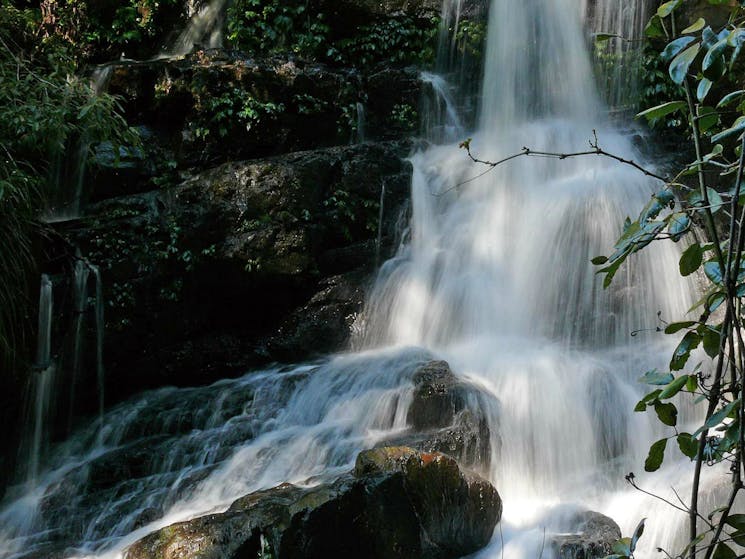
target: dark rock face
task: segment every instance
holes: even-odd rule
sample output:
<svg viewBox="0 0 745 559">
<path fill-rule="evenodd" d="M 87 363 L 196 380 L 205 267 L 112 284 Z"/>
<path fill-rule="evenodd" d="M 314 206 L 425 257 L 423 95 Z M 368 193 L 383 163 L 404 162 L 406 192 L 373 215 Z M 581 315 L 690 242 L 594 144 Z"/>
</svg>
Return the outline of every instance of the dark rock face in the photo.
<svg viewBox="0 0 745 559">
<path fill-rule="evenodd" d="M 128 193 L 146 190 L 153 180 L 163 181 L 169 174 L 169 166 L 181 168 L 206 168 L 227 160 L 264 157 L 296 151 L 346 144 L 359 139 L 358 125 L 363 125 L 366 140 L 397 139 L 416 131 L 399 127 L 394 113 L 397 107 L 406 106 L 415 110 L 421 98 L 422 86 L 417 69 L 381 68 L 368 77 L 354 69 L 330 67 L 319 63 L 278 57 L 248 58 L 232 51 L 212 50 L 198 52 L 184 58 L 112 63 L 109 91 L 120 96 L 128 121 L 145 131 L 145 150 L 148 160 L 156 163 L 137 167 L 138 173 L 119 166 L 119 173 L 129 176 Z M 93 176 L 92 196 L 96 199 L 121 194 L 121 181 L 110 182 L 112 172 L 104 163 Z"/>
<path fill-rule="evenodd" d="M 407 422 L 412 429 L 383 444 L 406 445 L 424 452 L 440 452 L 450 455 L 466 466 L 480 472 L 487 472 L 491 458 L 491 438 L 484 406 L 491 404 L 497 406 L 498 402 L 487 402 L 485 394 L 453 374 L 447 361 L 433 361 L 422 366 L 414 375 L 415 393 L 407 414 Z"/>
<path fill-rule="evenodd" d="M 105 288 L 107 331 L 107 392 L 124 396 L 141 389 L 169 384 L 205 384 L 230 373 L 273 360 L 291 360 L 340 349 L 346 341 L 354 314 L 361 308 L 363 286 L 379 252 L 384 259 L 390 254 L 400 215 L 409 191 L 410 165 L 401 159 L 410 150 L 407 143 L 366 144 L 290 154 L 279 158 L 229 163 L 196 175 L 176 187 L 104 201 L 88 208 L 86 218 L 63 225 L 64 231 L 101 270 Z M 383 222 L 379 223 L 381 191 L 385 187 Z M 376 246 L 379 226 L 383 244 Z"/>
<path fill-rule="evenodd" d="M 454 460 L 444 455 L 420 453 L 406 447 L 390 447 L 366 451 L 360 454 L 353 472 L 330 484 L 304 489 L 285 484 L 276 488 L 251 494 L 236 501 L 226 513 L 207 516 L 168 527 L 149 535 L 127 549 L 125 559 L 178 559 L 217 557 L 227 559 L 257 556 L 262 550 L 279 559 L 318 559 L 332 557 L 356 557 L 362 559 L 412 559 L 421 558 L 444 559 L 473 553 L 488 543 L 501 514 L 501 501 L 495 489 L 486 480 L 461 471 Z"/>
<path fill-rule="evenodd" d="M 562 559 L 599 559 L 610 554 L 614 543 L 621 538 L 621 531 L 617 524 L 610 518 L 594 511 L 583 511 L 575 515 L 571 520 L 570 524 L 577 533 L 568 535 L 557 535 L 552 537 L 552 544 L 558 556 Z"/>
</svg>

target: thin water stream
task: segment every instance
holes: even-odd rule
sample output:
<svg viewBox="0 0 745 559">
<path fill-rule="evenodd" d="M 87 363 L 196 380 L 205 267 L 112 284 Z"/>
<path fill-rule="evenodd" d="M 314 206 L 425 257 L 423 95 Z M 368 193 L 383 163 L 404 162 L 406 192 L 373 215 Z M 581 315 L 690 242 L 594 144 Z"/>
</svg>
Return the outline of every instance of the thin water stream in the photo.
<svg viewBox="0 0 745 559">
<path fill-rule="evenodd" d="M 545 546 L 546 533 L 566 529 L 562 521 L 573 507 L 595 509 L 616 519 L 627 534 L 643 515 L 650 518 L 637 558 L 652 557 L 657 546 L 674 550 L 686 518 L 627 487 L 623 475 L 634 470 L 641 484 L 687 492 L 688 463 L 674 458 L 656 475 L 640 475 L 649 444 L 664 433 L 656 419 L 631 411 L 646 388 L 636 380 L 645 369 L 665 367 L 675 341 L 654 332 L 660 321 L 682 318 L 694 300 L 695 285 L 676 275 L 680 246 L 659 242 L 633 259 L 604 291 L 588 260 L 612 247 L 626 215 L 636 215 L 657 186 L 635 170 L 596 156 L 561 160 L 524 156 L 484 174 L 457 146 L 460 125 L 446 83 L 438 76 L 425 76 L 440 98 L 430 125 L 439 143 L 413 155 L 412 215 L 405 241 L 396 256 L 382 265 L 351 352 L 318 363 L 260 371 L 204 388 L 159 390 L 118 406 L 58 448 L 32 488 L 17 488 L 0 510 L 0 557 L 39 557 L 62 546 L 65 557 L 119 557 L 126 546 L 153 530 L 180 520 L 223 509 L 245 493 L 285 482 L 313 484 L 350 469 L 357 452 L 405 430 L 415 367 L 433 358 L 447 359 L 455 372 L 480 390 L 479 406 L 489 421 L 492 454 L 488 474 L 504 499 L 503 525 L 479 558 L 534 559 Z M 533 150 L 569 152 L 585 149 L 595 134 L 605 150 L 640 160 L 629 139 L 609 125 L 593 77 L 582 24 L 587 8 L 582 0 L 492 0 L 479 123 L 471 144 L 476 155 L 495 160 L 528 146 Z M 681 423 L 695 422 L 699 411 L 682 406 Z M 706 486 L 716 486 L 716 473 Z"/>
</svg>

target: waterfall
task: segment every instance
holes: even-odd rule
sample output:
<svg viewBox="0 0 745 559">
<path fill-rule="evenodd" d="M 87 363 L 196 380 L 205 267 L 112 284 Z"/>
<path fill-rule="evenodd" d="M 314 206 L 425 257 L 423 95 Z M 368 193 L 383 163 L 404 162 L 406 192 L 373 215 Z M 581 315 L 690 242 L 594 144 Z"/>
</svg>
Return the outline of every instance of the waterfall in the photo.
<svg viewBox="0 0 745 559">
<path fill-rule="evenodd" d="M 189 22 L 172 46 L 168 50 L 167 56 L 176 56 L 188 54 L 196 48 L 218 48 L 222 46 L 223 38 L 223 24 L 224 14 L 227 4 L 227 0 L 209 0 L 201 5 L 193 7 Z"/>
<path fill-rule="evenodd" d="M 28 465 L 27 480 L 31 485 L 37 481 L 41 456 L 48 441 L 48 429 L 49 411 L 54 381 L 55 367 L 51 357 L 51 345 L 53 306 L 53 284 L 47 275 L 42 275 L 41 280 L 39 303 L 38 334 L 36 360 L 36 373 L 33 377 L 31 390 L 33 405 L 33 414 L 31 436 L 27 460 Z"/>
<path fill-rule="evenodd" d="M 503 550 L 498 540 L 478 557 L 534 557 L 559 504 L 569 502 L 600 510 L 617 519 L 627 534 L 651 508 L 657 513 L 647 524 L 655 535 L 641 542 L 640 558 L 659 546 L 670 547 L 684 521 L 624 488 L 624 474 L 641 469 L 650 443 L 665 433 L 656 419 L 631 412 L 646 389 L 636 380 L 645 369 L 665 367 L 675 342 L 655 332 L 660 320 L 683 318 L 693 301 L 694 283 L 678 276 L 679 246 L 661 242 L 634 256 L 608 290 L 603 290 L 588 261 L 612 247 L 627 215 L 636 216 L 657 186 L 635 170 L 600 157 L 557 159 L 523 157 L 492 170 L 475 165 L 454 145 L 443 145 L 414 154 L 410 240 L 382 269 L 367 306 L 365 327 L 358 344 L 370 348 L 394 345 L 427 347 L 451 363 L 454 369 L 503 403 L 490 420 L 493 447 L 503 451 L 492 457 L 491 478 L 505 500 Z M 479 123 L 470 145 L 477 156 L 495 161 L 529 147 L 534 150 L 567 153 L 585 150 L 596 137 L 604 149 L 640 161 L 629 139 L 609 125 L 595 83 L 582 27 L 585 6 L 575 0 L 528 0 L 521 2 L 491 1 Z M 685 461 L 675 459 L 660 475 L 661 487 L 678 486 L 685 492 Z M 694 421 L 700 411 L 683 409 L 682 421 Z"/>
<path fill-rule="evenodd" d="M 96 378 L 98 389 L 98 402 L 99 420 L 103 425 L 104 402 L 105 390 L 105 375 L 103 351 L 105 322 L 104 321 L 104 309 L 103 286 L 99 267 L 91 264 L 90 268 L 93 273 L 95 280 L 95 288 L 94 309 L 96 340 Z"/>
<path fill-rule="evenodd" d="M 654 3 L 649 0 L 636 0 L 624 2 L 613 0 L 599 0 L 589 3 L 586 9 L 590 29 L 593 33 L 607 34 L 615 36 L 596 46 L 595 57 L 599 73 L 599 89 L 605 100 L 612 109 L 618 110 L 635 107 L 638 96 L 640 74 L 642 69 L 641 50 L 641 40 Z"/>
<path fill-rule="evenodd" d="M 488 475 L 504 499 L 502 527 L 477 558 L 535 559 L 552 533 L 563 530 L 567 507 L 589 508 L 612 516 L 628 534 L 642 516 L 650 517 L 636 557 L 651 558 L 657 545 L 673 551 L 686 518 L 624 485 L 624 474 L 641 469 L 650 443 L 667 433 L 655 418 L 632 411 L 646 388 L 636 380 L 646 369 L 665 367 L 676 341 L 655 331 L 661 321 L 683 318 L 694 299 L 695 285 L 676 273 L 681 248 L 670 242 L 656 243 L 631 258 L 609 289 L 604 291 L 589 261 L 612 248 L 627 215 L 636 216 L 658 185 L 634 169 L 597 156 L 558 159 L 522 156 L 493 170 L 473 163 L 457 145 L 462 128 L 442 135 L 442 122 L 461 123 L 448 83 L 433 75 L 427 78 L 438 95 L 431 118 L 434 145 L 413 154 L 412 215 L 406 241 L 395 256 L 381 266 L 353 346 L 361 350 L 298 366 L 257 371 L 207 387 L 157 390 L 119 405 L 54 449 L 35 486 L 11 490 L 0 509 L 0 556 L 16 559 L 61 553 L 66 557 L 120 557 L 124 548 L 149 532 L 183 519 L 225 510 L 231 501 L 249 492 L 287 482 L 313 485 L 351 468 L 356 453 L 404 431 L 416 367 L 434 358 L 447 360 L 462 379 L 479 390 L 492 439 Z M 559 152 L 583 151 L 595 136 L 606 151 L 642 161 L 629 139 L 610 125 L 595 82 L 582 24 L 587 10 L 583 0 L 492 0 L 478 124 L 471 134 L 473 152 L 494 161 L 523 149 Z M 689 491 L 690 463 L 669 456 L 664 468 L 652 476 L 637 475 L 642 485 Z M 681 431 L 694 425 L 701 412 L 681 405 Z M 443 8 L 450 26 L 460 18 L 460 2 L 446 1 Z M 79 305 L 88 275 L 80 268 L 75 299 Z"/>
</svg>

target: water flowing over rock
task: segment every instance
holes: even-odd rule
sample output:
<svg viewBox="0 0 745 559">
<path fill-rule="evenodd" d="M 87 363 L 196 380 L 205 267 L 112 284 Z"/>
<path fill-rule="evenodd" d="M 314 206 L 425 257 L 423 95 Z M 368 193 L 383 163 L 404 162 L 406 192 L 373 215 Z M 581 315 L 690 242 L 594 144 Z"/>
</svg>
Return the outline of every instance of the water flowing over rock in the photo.
<svg viewBox="0 0 745 559">
<path fill-rule="evenodd" d="M 495 489 L 484 479 L 461 471 L 453 459 L 443 455 L 421 453 L 405 447 L 386 447 L 362 452 L 357 458 L 354 471 L 330 484 L 304 489 L 287 484 L 246 496 L 234 502 L 227 511 L 167 527 L 132 545 L 125 553 L 125 559 L 177 559 L 253 557 L 265 552 L 278 559 L 318 559 L 330 557 L 357 557 L 361 559 L 442 559 L 459 557 L 477 550 L 487 543 L 501 514 L 501 501 Z"/>
<path fill-rule="evenodd" d="M 551 543 L 560 559 L 598 559 L 611 554 L 613 544 L 621 537 L 621 531 L 617 524 L 611 519 L 599 513 L 588 511 L 575 513 L 561 528 L 572 530 L 577 530 L 575 534 L 552 535 Z"/>
<path fill-rule="evenodd" d="M 108 377 L 120 393 L 166 383 L 201 385 L 148 392 L 119 405 L 54 449 L 34 484 L 13 487 L 0 510 L 0 550 L 12 558 L 119 557 L 129 546 L 129 557 L 238 557 L 271 549 L 281 557 L 450 557 L 477 552 L 477 559 L 532 559 L 544 550 L 575 559 L 599 555 L 619 532 L 611 520 L 586 510 L 612 515 L 628 533 L 643 513 L 650 517 L 636 557 L 646 559 L 657 545 L 674 549 L 686 515 L 674 515 L 624 486 L 623 476 L 643 464 L 650 442 L 668 434 L 652 417 L 631 412 L 646 388 L 636 380 L 645 369 L 666 367 L 673 344 L 657 334 L 661 322 L 682 318 L 695 299 L 695 281 L 677 276 L 681 246 L 659 242 L 632 258 L 608 289 L 603 289 L 589 260 L 613 247 L 627 215 L 637 215 L 658 185 L 632 168 L 602 157 L 517 157 L 491 169 L 476 165 L 447 132 L 472 119 L 451 118 L 462 97 L 451 92 L 475 86 L 430 76 L 427 82 L 439 99 L 426 124 L 432 143 L 418 145 L 406 163 L 400 158 L 413 144 L 367 144 L 288 153 L 309 146 L 314 128 L 298 135 L 278 110 L 241 145 L 227 128 L 224 145 L 182 118 L 186 111 L 198 122 L 200 105 L 189 90 L 194 78 L 215 87 L 234 84 L 250 92 L 260 76 L 296 117 L 302 111 L 293 94 L 317 91 L 327 97 L 316 132 L 321 146 L 340 141 L 327 119 L 348 102 L 356 121 L 360 91 L 381 91 L 364 102 L 367 136 L 387 133 L 375 119 L 422 87 L 416 70 L 375 68 L 353 94 L 339 89 L 352 75 L 311 64 L 238 60 L 222 52 L 120 70 L 152 97 L 139 107 L 140 91 L 125 100 L 180 170 L 195 156 L 194 172 L 157 191 L 145 186 L 146 172 L 136 175 L 125 198 L 103 201 L 67 231 L 99 259 L 107 298 L 127 311 L 107 310 Z M 587 3 L 581 0 L 491 0 L 477 123 L 469 147 L 481 158 L 495 161 L 529 148 L 550 153 L 585 151 L 589 140 L 624 158 L 644 161 L 628 137 L 611 125 L 595 83 L 583 25 Z M 290 367 L 273 366 L 205 387 L 209 381 L 279 358 L 308 358 L 307 352 L 341 350 L 334 324 L 352 331 L 349 352 Z M 378 255 L 385 260 L 360 310 L 358 282 Z M 676 487 L 685 462 L 669 460 L 658 475 Z M 698 411 L 680 405 L 679 425 L 692 424 Z M 225 153 L 262 159 L 218 165 Z M 480 471 L 489 483 L 459 470 L 457 459 Z M 154 110 L 156 83 L 167 114 Z M 404 188 L 411 178 L 410 213 L 406 213 Z M 466 4 L 447 0 L 445 10 Z M 497 518 L 504 529 L 492 536 Z"/>
</svg>

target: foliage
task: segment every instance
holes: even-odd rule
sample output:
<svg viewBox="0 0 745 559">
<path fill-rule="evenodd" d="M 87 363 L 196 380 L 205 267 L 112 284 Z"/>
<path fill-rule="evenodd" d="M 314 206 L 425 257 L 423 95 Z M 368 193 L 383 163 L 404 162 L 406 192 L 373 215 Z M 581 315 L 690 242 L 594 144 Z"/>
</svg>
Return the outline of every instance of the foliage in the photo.
<svg viewBox="0 0 745 559">
<path fill-rule="evenodd" d="M 670 435 L 652 444 L 645 465 L 646 472 L 660 469 L 667 452 L 680 452 L 694 462 L 692 490 L 689 503 L 682 507 L 672 504 L 689 515 L 689 544 L 672 555 L 724 559 L 736 556 L 731 543 L 745 543 L 745 515 L 733 513 L 733 503 L 744 487 L 745 471 L 745 399 L 742 386 L 745 379 L 745 345 L 742 334 L 745 287 L 745 193 L 742 188 L 745 168 L 745 91 L 732 89 L 728 76 L 735 68 L 745 40 L 745 8 L 743 4 L 719 0 L 708 0 L 710 4 L 730 7 L 729 22 L 721 29 L 712 29 L 702 18 L 678 32 L 675 19 L 683 0 L 664 1 L 646 28 L 648 35 L 665 37 L 666 46 L 659 56 L 673 85 L 663 92 L 680 94 L 638 114 L 653 123 L 676 117 L 687 123 L 696 158 L 654 195 L 635 220 L 628 219 L 611 256 L 596 258 L 607 287 L 626 257 L 645 248 L 653 241 L 664 238 L 687 245 L 678 265 L 683 276 L 697 274 L 707 285 L 703 298 L 690 310 L 699 314 L 697 319 L 667 324 L 665 333 L 682 337 L 669 362 L 669 372 L 649 371 L 639 380 L 654 387 L 637 405 L 636 411 L 653 410 L 660 421 L 671 429 Z M 701 468 L 719 464 L 729 467 L 731 485 L 728 499 L 710 511 L 699 508 Z M 676 399 L 682 396 L 706 402 L 706 417 L 693 433 L 679 431 Z M 680 179 L 687 174 L 695 178 L 698 186 L 679 202 L 673 190 L 686 190 Z M 709 242 L 702 244 L 691 230 L 694 222 L 703 224 Z M 699 347 L 712 360 L 710 368 L 690 358 Z M 619 548 L 615 557 L 633 557 L 633 547 Z M 633 473 L 626 478 L 636 488 Z M 722 236 L 720 223 L 727 225 Z"/>
<path fill-rule="evenodd" d="M 98 142 L 108 139 L 131 142 L 136 140 L 129 132 L 120 114 L 116 99 L 107 95 L 97 95 L 89 81 L 73 74 L 75 63 L 64 51 L 49 43 L 35 44 L 36 33 L 39 28 L 38 13 L 32 10 L 20 10 L 4 3 L 0 8 L 0 155 L 4 163 L 0 167 L 0 231 L 4 239 L 0 249 L 0 266 L 3 270 L 4 280 L 0 285 L 0 360 L 9 366 L 18 359 L 17 350 L 22 341 L 27 322 L 25 307 L 28 302 L 25 297 L 28 275 L 34 266 L 32 235 L 40 229 L 39 218 L 47 199 L 52 195 L 50 175 L 54 161 L 63 159 L 69 147 L 84 145 L 91 148 Z"/>
<path fill-rule="evenodd" d="M 210 135 L 224 138 L 237 128 L 242 128 L 247 131 L 266 123 L 268 119 L 273 119 L 284 111 L 284 104 L 270 101 L 262 101 L 246 90 L 238 87 L 233 87 L 219 94 L 203 90 L 202 94 L 198 94 L 196 107 L 197 115 L 191 124 L 197 137 L 203 139 Z"/>
<path fill-rule="evenodd" d="M 269 0 L 236 0 L 228 7 L 228 39 L 232 45 L 253 54 L 289 53 L 330 63 L 367 67 L 383 62 L 400 65 L 414 64 L 423 65 L 433 62 L 438 24 L 437 18 L 400 15 L 379 19 L 353 29 L 349 29 L 339 36 L 332 35 L 328 14 L 321 12 L 312 13 L 305 0 L 294 0 L 280 3 Z"/>
<path fill-rule="evenodd" d="M 236 0 L 228 7 L 228 40 L 233 44 L 251 53 L 265 53 L 278 51 L 291 52 L 311 57 L 319 55 L 322 45 L 327 44 L 327 39 L 330 29 L 326 23 L 324 14 L 319 13 L 314 16 L 310 14 L 305 1 L 295 0 L 280 3 L 267 0 Z"/>
<path fill-rule="evenodd" d="M 164 41 L 169 33 L 185 20 L 182 0 L 126 0 L 122 2 L 92 2 L 88 0 L 43 0 L 40 4 L 40 34 L 45 42 L 54 44 L 57 49 L 66 51 L 68 55 L 83 61 L 90 58 L 109 59 L 120 54 L 130 57 L 144 58 L 155 55 L 165 47 Z"/>
<path fill-rule="evenodd" d="M 426 25 L 422 27 L 417 19 L 411 16 L 403 15 L 388 18 L 360 27 L 351 38 L 343 39 L 327 51 L 327 55 L 335 61 L 349 65 L 368 67 L 383 62 L 399 65 L 430 65 L 434 60 L 438 18 L 429 18 Z"/>
</svg>

